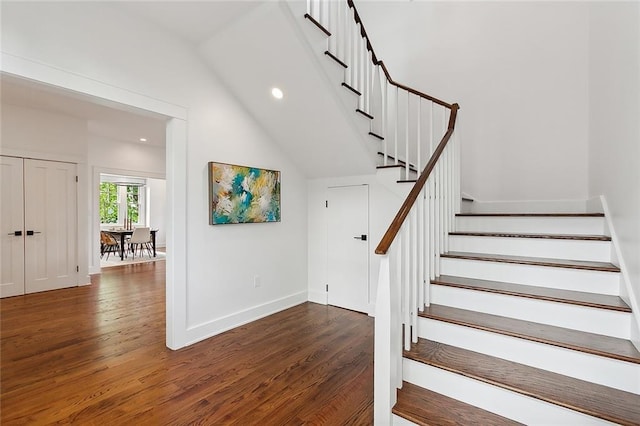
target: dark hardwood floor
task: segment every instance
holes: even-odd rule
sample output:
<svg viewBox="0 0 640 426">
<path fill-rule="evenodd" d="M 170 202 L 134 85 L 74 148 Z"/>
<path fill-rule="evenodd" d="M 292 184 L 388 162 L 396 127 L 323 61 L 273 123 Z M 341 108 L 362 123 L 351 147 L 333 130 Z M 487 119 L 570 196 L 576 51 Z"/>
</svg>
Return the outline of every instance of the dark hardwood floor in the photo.
<svg viewBox="0 0 640 426">
<path fill-rule="evenodd" d="M 303 304 L 180 350 L 172 351 L 165 347 L 165 261 L 107 269 L 93 280 L 93 285 L 10 298 L 0 300 L 0 398 L 0 421 L 3 425 L 68 423 L 79 424 L 225 425 L 230 424 L 253 425 L 372 425 L 373 411 L 373 318 L 346 310 L 309 303 Z"/>
</svg>

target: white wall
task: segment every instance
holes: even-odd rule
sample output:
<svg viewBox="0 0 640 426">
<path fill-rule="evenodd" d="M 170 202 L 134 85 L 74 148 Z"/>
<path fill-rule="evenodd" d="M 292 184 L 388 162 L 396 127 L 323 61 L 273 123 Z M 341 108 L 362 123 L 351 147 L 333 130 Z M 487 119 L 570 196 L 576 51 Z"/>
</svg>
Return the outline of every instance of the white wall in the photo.
<svg viewBox="0 0 640 426">
<path fill-rule="evenodd" d="M 395 80 L 447 101 L 460 103 L 460 125 L 462 149 L 462 191 L 482 201 L 531 200 L 583 200 L 587 198 L 588 92 L 588 18 L 586 2 L 521 2 L 501 1 L 453 2 L 431 1 L 385 2 L 357 2 L 357 6 L 377 54 L 386 64 Z"/>
<path fill-rule="evenodd" d="M 87 140 L 88 130 L 86 121 L 72 116 L 31 108 L 3 103 L 1 112 L 2 126 L 2 150 L 14 150 L 22 152 L 24 156 L 31 155 L 37 158 L 46 156 L 52 159 L 64 159 L 75 157 L 83 162 L 87 162 Z"/>
<path fill-rule="evenodd" d="M 186 199 L 186 216 L 183 224 L 175 224 L 175 229 L 186 229 L 186 245 L 181 255 L 186 256 L 186 282 L 169 283 L 171 298 L 186 298 L 184 306 L 169 307 L 169 315 L 186 316 L 173 322 L 179 326 L 173 332 L 173 347 L 183 346 L 271 312 L 307 300 L 306 183 L 300 171 L 288 161 L 237 102 L 196 56 L 191 47 L 155 27 L 136 20 L 112 3 L 2 3 L 2 51 L 17 57 L 24 58 L 58 69 L 167 103 L 185 107 L 188 111 L 185 167 L 182 159 L 166 158 L 175 169 L 167 168 L 168 188 L 173 175 L 176 180 L 186 176 L 185 193 L 174 194 L 177 198 Z M 260 224 L 208 226 L 207 161 L 220 161 L 282 170 L 282 223 Z M 262 287 L 253 289 L 254 275 L 261 275 Z M 177 126 L 169 131 L 180 131 Z"/>
<path fill-rule="evenodd" d="M 321 179 L 308 180 L 308 239 L 309 243 L 308 260 L 309 299 L 317 303 L 327 304 L 326 284 L 328 284 L 327 277 L 327 228 L 328 224 L 326 203 L 327 197 L 327 188 L 338 186 L 369 185 L 369 250 L 370 254 L 369 271 L 369 314 L 373 315 L 375 311 L 375 298 L 379 273 L 380 257 L 373 252 L 398 210 L 403 200 L 379 183 L 375 175 L 361 176 Z"/>
<path fill-rule="evenodd" d="M 604 195 L 618 240 L 622 258 L 628 277 L 636 312 L 640 306 L 640 2 L 596 2 L 591 5 L 590 15 L 589 50 L 590 59 L 589 64 L 589 191 L 592 196 Z M 636 331 L 635 338 L 640 348 L 640 336 Z"/>
<path fill-rule="evenodd" d="M 147 185 L 148 209 L 147 214 L 149 219 L 148 224 L 153 229 L 158 229 L 156 236 L 156 243 L 157 247 L 166 247 L 166 224 L 165 220 L 166 204 L 166 180 L 162 179 L 147 178 Z"/>
</svg>

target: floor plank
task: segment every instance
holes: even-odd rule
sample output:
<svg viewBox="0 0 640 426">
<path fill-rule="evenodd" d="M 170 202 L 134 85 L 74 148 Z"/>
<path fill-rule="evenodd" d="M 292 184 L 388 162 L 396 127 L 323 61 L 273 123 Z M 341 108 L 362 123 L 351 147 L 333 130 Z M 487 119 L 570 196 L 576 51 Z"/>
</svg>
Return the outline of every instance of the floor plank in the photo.
<svg viewBox="0 0 640 426">
<path fill-rule="evenodd" d="M 87 424 L 261 424 L 373 424 L 373 318 L 347 310 L 310 303 L 300 305 L 177 351 L 165 347 L 165 261 L 147 264 L 105 269 L 102 275 L 93 277 L 93 285 L 16 297 L 0 300 L 0 418 L 3 425 L 64 423 Z"/>
<path fill-rule="evenodd" d="M 403 386 L 398 392 L 398 399 L 393 409 L 393 413 L 422 426 L 437 425 L 476 425 L 491 426 L 518 425 L 519 423 L 476 407 L 420 387 L 408 382 L 403 382 Z"/>
</svg>

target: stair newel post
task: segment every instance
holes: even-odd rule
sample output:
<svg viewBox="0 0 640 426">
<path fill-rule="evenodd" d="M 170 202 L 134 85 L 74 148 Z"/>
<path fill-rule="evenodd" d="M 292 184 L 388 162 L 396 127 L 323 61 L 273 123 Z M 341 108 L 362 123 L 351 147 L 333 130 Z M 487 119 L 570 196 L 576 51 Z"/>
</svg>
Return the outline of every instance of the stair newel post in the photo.
<svg viewBox="0 0 640 426">
<path fill-rule="evenodd" d="M 389 425 L 392 421 L 391 410 L 396 401 L 396 381 L 395 377 L 397 373 L 394 346 L 398 346 L 393 332 L 394 328 L 394 311 L 395 305 L 392 301 L 392 286 L 390 262 L 390 256 L 389 252 L 381 258 L 376 301 L 374 343 L 374 425 Z"/>
</svg>

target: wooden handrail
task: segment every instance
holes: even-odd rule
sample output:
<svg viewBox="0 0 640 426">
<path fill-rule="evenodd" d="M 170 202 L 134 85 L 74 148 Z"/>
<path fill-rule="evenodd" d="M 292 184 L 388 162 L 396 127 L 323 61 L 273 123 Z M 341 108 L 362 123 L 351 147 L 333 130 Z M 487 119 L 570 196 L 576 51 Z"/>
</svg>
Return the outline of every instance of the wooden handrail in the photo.
<svg viewBox="0 0 640 426">
<path fill-rule="evenodd" d="M 367 50 L 371 52 L 374 65 L 380 65 L 389 83 L 394 86 L 431 101 L 447 108 L 452 109 L 452 105 L 446 102 L 399 83 L 393 80 L 385 64 L 380 60 L 378 60 L 363 23 L 353 1 L 354 0 L 347 0 L 348 6 L 354 10 L 354 17 L 356 24 L 360 24 L 361 30 L 361 36 L 365 39 Z"/>
<path fill-rule="evenodd" d="M 375 253 L 381 255 L 385 255 L 388 251 L 425 184 L 443 152 L 455 129 L 456 118 L 459 107 L 458 103 L 454 103 L 451 108 L 447 131 L 438 145 L 417 181 L 400 208 L 394 219 L 376 248 Z"/>
</svg>

